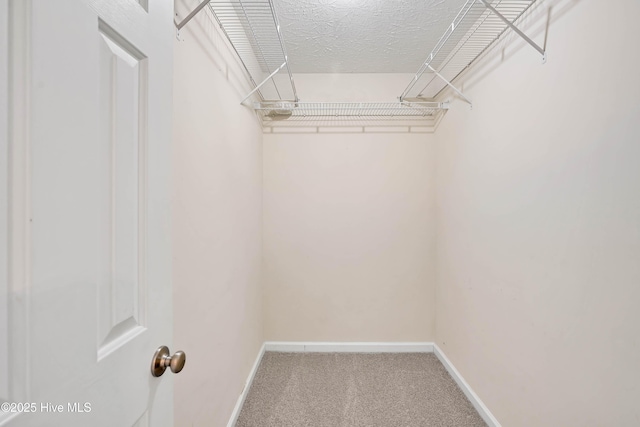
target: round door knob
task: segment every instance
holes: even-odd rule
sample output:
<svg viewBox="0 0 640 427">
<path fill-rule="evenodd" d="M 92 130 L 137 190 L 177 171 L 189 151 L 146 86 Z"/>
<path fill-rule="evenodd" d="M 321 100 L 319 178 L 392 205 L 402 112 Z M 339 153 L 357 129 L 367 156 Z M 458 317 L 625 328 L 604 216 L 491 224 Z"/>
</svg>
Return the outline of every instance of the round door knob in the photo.
<svg viewBox="0 0 640 427">
<path fill-rule="evenodd" d="M 182 351 L 178 351 L 172 356 L 170 356 L 170 352 L 167 346 L 161 346 L 155 351 L 152 361 L 151 368 L 151 372 L 154 377 L 158 377 L 164 374 L 165 370 L 169 367 L 173 373 L 178 373 L 183 369 L 186 362 L 186 354 Z"/>
</svg>

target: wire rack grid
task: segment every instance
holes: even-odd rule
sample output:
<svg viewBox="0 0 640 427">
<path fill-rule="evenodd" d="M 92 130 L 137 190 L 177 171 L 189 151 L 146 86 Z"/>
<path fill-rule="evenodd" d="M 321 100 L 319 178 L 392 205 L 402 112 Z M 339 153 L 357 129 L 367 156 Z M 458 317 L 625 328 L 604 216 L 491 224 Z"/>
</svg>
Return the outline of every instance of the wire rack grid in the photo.
<svg viewBox="0 0 640 427">
<path fill-rule="evenodd" d="M 261 102 L 254 104 L 254 108 L 258 113 L 264 122 L 273 122 L 285 120 L 302 122 L 319 121 L 354 121 L 377 120 L 391 121 L 398 120 L 410 120 L 415 121 L 430 120 L 448 108 L 448 103 L 432 102 L 384 102 L 370 103 L 348 102 Z"/>
<path fill-rule="evenodd" d="M 297 100 L 297 94 L 294 81 L 289 67 L 287 53 L 274 5 L 272 0 L 211 0 L 208 5 L 215 19 L 232 46 L 250 77 L 252 83 L 256 89 L 256 93 L 261 100 Z M 286 73 L 278 71 L 286 69 Z"/>
<path fill-rule="evenodd" d="M 468 0 L 463 6 L 454 20 L 437 43 L 403 93 L 399 98 L 414 97 L 429 99 L 435 99 L 448 84 L 435 73 L 436 72 L 449 82 L 453 81 L 495 42 L 509 27 L 501 18 L 490 10 L 479 0 Z M 537 0 L 495 0 L 490 2 L 491 6 L 505 18 L 515 24 L 523 14 L 534 4 Z"/>
</svg>

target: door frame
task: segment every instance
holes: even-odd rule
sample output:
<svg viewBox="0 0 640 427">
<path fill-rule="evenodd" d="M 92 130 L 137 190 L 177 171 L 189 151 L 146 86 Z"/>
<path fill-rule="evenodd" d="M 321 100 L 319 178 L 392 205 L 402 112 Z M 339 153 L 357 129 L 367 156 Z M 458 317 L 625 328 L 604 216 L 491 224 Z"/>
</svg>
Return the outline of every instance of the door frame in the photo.
<svg viewBox="0 0 640 427">
<path fill-rule="evenodd" d="M 0 270 L 5 273 L 0 278 L 0 312 L 5 314 L 0 322 L 0 337 L 4 353 L 0 350 L 4 363 L 0 363 L 0 374 L 4 381 L 0 386 L 0 400 L 12 402 L 24 402 L 29 398 L 28 375 L 30 361 L 28 349 L 28 323 L 27 318 L 28 308 L 30 248 L 29 243 L 29 207 L 28 122 L 29 45 L 28 32 L 30 28 L 31 1 L 0 0 L 0 27 L 5 28 L 0 35 L 0 63 L 5 64 L 0 70 L 0 100 L 0 150 L 4 154 L 0 160 L 0 201 L 0 241 L 4 242 L 0 251 Z M 0 413 L 0 423 L 17 418 L 21 413 Z"/>
<path fill-rule="evenodd" d="M 9 371 L 8 366 L 8 339 L 9 335 L 8 300 L 8 175 L 8 89 L 8 0 L 0 0 L 0 58 L 0 243 L 0 292 L 0 400 L 9 400 L 9 384 L 7 380 Z"/>
</svg>

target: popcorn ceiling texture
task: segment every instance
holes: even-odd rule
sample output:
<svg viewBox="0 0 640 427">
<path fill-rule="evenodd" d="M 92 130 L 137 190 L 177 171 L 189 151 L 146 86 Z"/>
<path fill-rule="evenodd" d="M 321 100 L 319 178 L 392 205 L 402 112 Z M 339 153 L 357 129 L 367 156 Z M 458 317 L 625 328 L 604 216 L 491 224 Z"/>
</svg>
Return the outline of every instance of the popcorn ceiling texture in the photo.
<svg viewBox="0 0 640 427">
<path fill-rule="evenodd" d="M 292 71 L 299 73 L 415 73 L 463 5 L 466 0 L 273 0 L 280 21 Z"/>
</svg>

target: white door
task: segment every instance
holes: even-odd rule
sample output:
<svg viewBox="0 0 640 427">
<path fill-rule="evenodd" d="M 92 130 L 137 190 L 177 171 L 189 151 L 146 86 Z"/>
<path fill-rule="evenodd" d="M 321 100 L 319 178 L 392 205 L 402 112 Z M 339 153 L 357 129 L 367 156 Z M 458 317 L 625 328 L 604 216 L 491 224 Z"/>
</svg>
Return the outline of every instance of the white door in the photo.
<svg viewBox="0 0 640 427">
<path fill-rule="evenodd" d="M 3 403 L 0 426 L 172 426 L 172 372 L 157 378 L 150 375 L 151 356 L 160 345 L 171 346 L 172 329 L 169 182 L 170 177 L 172 37 L 173 0 L 0 0 L 0 213 L 0 399 Z"/>
</svg>

